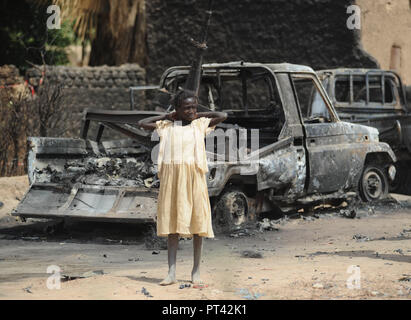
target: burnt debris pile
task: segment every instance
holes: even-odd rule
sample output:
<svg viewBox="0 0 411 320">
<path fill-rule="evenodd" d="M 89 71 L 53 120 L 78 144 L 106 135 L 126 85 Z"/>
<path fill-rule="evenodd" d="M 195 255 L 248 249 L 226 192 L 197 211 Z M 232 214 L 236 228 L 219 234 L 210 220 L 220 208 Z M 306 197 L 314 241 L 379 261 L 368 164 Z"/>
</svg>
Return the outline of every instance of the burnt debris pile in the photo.
<svg viewBox="0 0 411 320">
<path fill-rule="evenodd" d="M 35 173 L 37 182 L 47 182 L 71 185 L 76 183 L 80 183 L 85 185 L 108 186 L 136 187 L 159 188 L 159 180 L 157 176 L 157 169 L 151 160 L 149 154 L 145 154 L 135 157 L 112 158 L 110 157 L 88 157 L 80 159 L 72 159 L 65 162 L 61 170 L 56 166 L 48 166 L 42 170 L 37 168 Z"/>
</svg>

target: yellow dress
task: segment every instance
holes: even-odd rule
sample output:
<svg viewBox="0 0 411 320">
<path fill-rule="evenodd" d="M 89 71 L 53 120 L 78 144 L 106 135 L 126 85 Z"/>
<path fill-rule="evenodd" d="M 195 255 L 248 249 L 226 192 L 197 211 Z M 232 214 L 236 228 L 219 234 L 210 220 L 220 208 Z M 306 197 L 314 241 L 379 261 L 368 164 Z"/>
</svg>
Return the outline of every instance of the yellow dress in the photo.
<svg viewBox="0 0 411 320">
<path fill-rule="evenodd" d="M 160 188 L 158 197 L 157 220 L 157 236 L 165 236 L 176 233 L 183 237 L 190 237 L 195 234 L 204 237 L 214 238 L 211 219 L 211 211 L 206 179 L 206 174 L 208 170 L 204 143 L 205 135 L 212 131 L 215 127 L 208 127 L 211 119 L 204 117 L 196 119 L 186 126 L 166 120 L 156 121 L 156 130 L 160 138 L 160 146 L 158 158 L 158 176 L 160 180 Z"/>
</svg>

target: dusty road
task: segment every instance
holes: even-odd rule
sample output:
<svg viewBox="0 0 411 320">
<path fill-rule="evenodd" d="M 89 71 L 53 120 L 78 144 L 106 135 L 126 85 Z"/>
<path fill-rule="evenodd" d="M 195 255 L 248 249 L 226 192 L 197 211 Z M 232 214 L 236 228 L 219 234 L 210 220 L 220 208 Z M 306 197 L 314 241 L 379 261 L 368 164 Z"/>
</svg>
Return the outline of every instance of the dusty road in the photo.
<svg viewBox="0 0 411 320">
<path fill-rule="evenodd" d="M 181 240 L 178 255 L 177 276 L 180 283 L 166 287 L 157 285 L 167 273 L 167 252 L 162 242 L 150 241 L 148 226 L 93 223 L 89 222 L 68 222 L 64 229 L 55 228 L 51 222 L 30 220 L 23 223 L 3 212 L 0 218 L 0 299 L 411 299 L 411 197 L 393 196 L 398 200 L 376 206 L 358 208 L 355 220 L 339 216 L 339 210 L 320 212 L 312 216 L 281 220 L 276 226 L 278 230 L 258 232 L 257 228 L 237 237 L 227 235 L 205 240 L 202 270 L 202 276 L 208 287 L 201 289 L 187 287 L 180 289 L 181 285 L 188 284 L 192 263 L 192 244 L 190 240 Z M 46 284 L 57 284 L 50 277 L 58 273 L 46 273 L 49 266 L 58 266 L 50 272 L 59 270 L 62 280 L 60 289 L 49 289 Z"/>
</svg>

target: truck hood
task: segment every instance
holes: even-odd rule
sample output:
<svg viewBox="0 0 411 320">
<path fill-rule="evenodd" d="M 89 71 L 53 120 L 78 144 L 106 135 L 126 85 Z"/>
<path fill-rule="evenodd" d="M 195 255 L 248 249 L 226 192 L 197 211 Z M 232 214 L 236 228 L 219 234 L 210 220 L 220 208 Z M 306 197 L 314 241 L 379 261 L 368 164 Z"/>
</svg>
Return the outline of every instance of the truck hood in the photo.
<svg viewBox="0 0 411 320">
<path fill-rule="evenodd" d="M 346 122 L 343 122 L 343 123 L 348 125 L 354 130 L 354 134 L 364 135 L 368 136 L 369 140 L 370 141 L 375 142 L 379 142 L 379 132 L 376 128 L 358 124 L 354 124 Z"/>
<path fill-rule="evenodd" d="M 331 123 L 320 123 L 313 125 L 309 125 L 309 137 L 311 138 L 331 136 L 343 136 L 347 137 L 349 141 L 356 142 L 364 141 L 379 142 L 379 134 L 378 130 L 372 127 L 341 121 Z"/>
</svg>

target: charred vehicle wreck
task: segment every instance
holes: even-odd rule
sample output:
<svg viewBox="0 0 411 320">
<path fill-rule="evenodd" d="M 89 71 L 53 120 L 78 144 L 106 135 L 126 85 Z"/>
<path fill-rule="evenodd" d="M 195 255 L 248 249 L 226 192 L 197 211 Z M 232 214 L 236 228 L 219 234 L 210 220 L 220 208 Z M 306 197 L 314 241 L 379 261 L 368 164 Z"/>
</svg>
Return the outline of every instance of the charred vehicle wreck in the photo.
<svg viewBox="0 0 411 320">
<path fill-rule="evenodd" d="M 317 72 L 341 120 L 376 127 L 379 131 L 381 141 L 388 143 L 396 155 L 398 160 L 396 164 L 397 175 L 395 180 L 390 186 L 390 191 L 411 195 L 411 114 L 410 97 L 399 75 L 393 71 L 377 69 L 363 69 L 341 68 L 342 69 L 322 70 Z M 327 110 L 309 110 L 310 113 L 320 116 Z"/>
<path fill-rule="evenodd" d="M 378 129 L 341 121 L 315 72 L 310 67 L 288 64 L 268 64 L 232 62 L 228 63 L 203 65 L 199 93 L 201 109 L 220 110 L 229 114 L 227 120 L 217 126 L 216 130 L 208 136 L 207 151 L 209 170 L 207 176 L 214 223 L 217 228 L 238 226 L 242 223 L 274 208 L 300 208 L 307 204 L 343 198 L 348 191 L 357 192 L 365 202 L 376 200 L 387 196 L 389 182 L 395 178 L 395 156 L 388 144 L 379 142 Z M 135 125 L 139 120 L 162 112 L 89 110 L 85 112 L 83 130 L 80 139 L 46 138 L 30 138 L 29 171 L 31 186 L 13 214 L 26 217 L 101 219 L 111 221 L 154 221 L 156 216 L 156 200 L 159 183 L 156 174 L 156 152 L 158 148 L 158 139 Z M 190 67 L 173 67 L 164 72 L 160 82 L 160 89 L 173 93 L 186 81 Z M 310 108 L 325 108 L 326 117 L 306 117 Z M 126 139 L 112 139 L 113 132 L 121 133 Z M 92 124 L 98 124 L 95 137 L 90 135 Z M 108 139 L 103 138 L 108 131 Z"/>
</svg>

